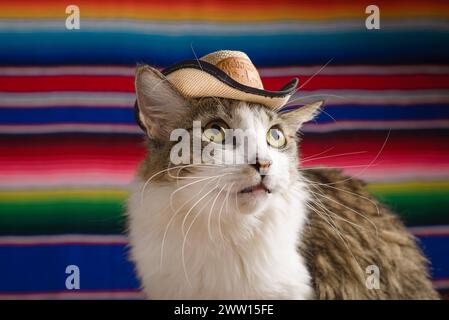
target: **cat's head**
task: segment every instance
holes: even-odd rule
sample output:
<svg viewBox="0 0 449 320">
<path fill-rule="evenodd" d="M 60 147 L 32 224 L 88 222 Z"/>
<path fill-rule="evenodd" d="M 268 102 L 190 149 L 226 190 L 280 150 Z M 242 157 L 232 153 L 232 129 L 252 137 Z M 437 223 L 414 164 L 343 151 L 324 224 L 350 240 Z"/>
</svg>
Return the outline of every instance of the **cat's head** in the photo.
<svg viewBox="0 0 449 320">
<path fill-rule="evenodd" d="M 222 204 L 226 203 L 225 210 L 252 213 L 264 208 L 272 196 L 281 195 L 290 189 L 299 178 L 298 171 L 298 129 L 317 114 L 322 103 L 318 102 L 288 111 L 280 112 L 258 104 L 214 97 L 208 97 L 197 99 L 185 99 L 158 70 L 147 66 L 140 66 L 136 72 L 137 113 L 138 119 L 148 138 L 148 156 L 141 169 L 142 180 L 148 180 L 177 189 L 176 199 L 187 200 L 197 194 L 204 196 L 204 201 L 209 201 L 209 207 L 213 202 L 218 212 Z"/>
</svg>

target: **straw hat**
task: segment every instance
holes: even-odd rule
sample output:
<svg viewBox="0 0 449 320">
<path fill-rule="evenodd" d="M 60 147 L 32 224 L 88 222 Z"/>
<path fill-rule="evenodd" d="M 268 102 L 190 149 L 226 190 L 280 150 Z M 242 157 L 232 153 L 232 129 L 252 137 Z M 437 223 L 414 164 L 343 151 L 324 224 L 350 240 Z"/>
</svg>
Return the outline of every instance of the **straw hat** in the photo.
<svg viewBox="0 0 449 320">
<path fill-rule="evenodd" d="M 202 57 L 198 60 L 189 60 L 180 62 L 163 70 L 162 72 L 170 83 L 184 96 L 190 98 L 208 97 L 212 96 L 232 99 L 263 104 L 270 108 L 277 108 L 285 104 L 293 93 L 298 83 L 298 79 L 294 78 L 277 91 L 264 90 L 260 76 L 257 70 L 249 58 L 244 52 L 224 50 L 214 52 Z"/>
</svg>

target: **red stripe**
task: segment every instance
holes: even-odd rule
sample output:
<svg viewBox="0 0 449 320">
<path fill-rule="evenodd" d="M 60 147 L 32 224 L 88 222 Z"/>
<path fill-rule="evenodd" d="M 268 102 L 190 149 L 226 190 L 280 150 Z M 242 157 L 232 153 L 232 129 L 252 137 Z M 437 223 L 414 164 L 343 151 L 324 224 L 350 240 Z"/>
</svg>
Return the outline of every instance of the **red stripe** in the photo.
<svg viewBox="0 0 449 320">
<path fill-rule="evenodd" d="M 168 2 L 165 0 L 110 0 L 106 3 L 111 6 L 122 7 L 131 5 L 133 7 L 148 6 L 171 8 L 180 6 L 198 10 L 203 7 L 233 8 L 242 10 L 242 8 L 251 7 L 254 9 L 279 8 L 279 7 L 304 9 L 305 8 L 317 8 L 328 9 L 337 7 L 348 6 L 355 8 L 360 8 L 360 0 L 340 0 L 334 3 L 328 0 L 316 0 L 312 2 L 305 0 L 279 0 L 274 2 L 266 1 L 262 2 L 259 0 L 249 0 L 234 2 L 227 0 L 216 0 L 212 1 L 200 0 L 172 0 Z M 424 4 L 428 7 L 436 4 L 447 5 L 447 0 L 429 0 L 425 2 L 418 0 L 397 0 L 393 1 L 383 0 L 377 0 L 376 4 L 380 6 L 393 7 L 406 5 L 410 7 L 415 6 L 421 6 Z M 94 1 L 90 0 L 78 0 L 78 5 L 97 5 L 100 9 L 104 2 L 98 0 Z M 49 0 L 42 0 L 39 4 L 46 5 L 53 4 L 58 5 L 61 1 Z M 34 0 L 21 0 L 13 2 L 19 4 L 35 4 Z"/>
<path fill-rule="evenodd" d="M 67 75 L 56 75 L 54 76 L 0 76 L 0 91 L 7 92 L 38 92 L 61 91 L 84 91 L 101 92 L 103 91 L 134 92 L 134 78 L 129 76 Z M 396 89 L 401 90 L 428 89 L 449 89 L 449 75 L 348 75 L 318 75 L 312 78 L 310 75 L 305 76 L 297 75 L 300 79 L 300 84 L 306 84 L 302 89 L 306 90 L 327 89 L 355 89 L 378 90 Z M 266 89 L 273 90 L 279 89 L 295 76 L 287 76 L 285 77 L 264 77 L 262 80 Z"/>
<path fill-rule="evenodd" d="M 120 159 L 121 162 L 134 162 L 144 157 L 144 150 L 141 138 L 137 137 L 121 136 L 90 136 L 80 135 L 78 136 L 66 135 L 60 136 L 52 136 L 0 137 L 0 163 L 6 163 L 17 164 L 37 161 L 44 165 L 52 162 L 62 162 L 68 165 L 75 164 L 80 161 L 104 161 L 114 159 Z"/>
<path fill-rule="evenodd" d="M 330 89 L 344 89 L 348 90 L 353 89 L 378 90 L 398 89 L 403 90 L 426 89 L 445 89 L 449 88 L 449 75 L 390 75 L 386 76 L 382 75 L 318 75 L 312 78 L 310 75 L 304 76 L 299 75 L 300 82 L 299 86 L 305 90 Z M 267 77 L 262 79 L 266 89 L 277 90 L 287 83 L 293 77 Z"/>
<path fill-rule="evenodd" d="M 125 76 L 95 76 L 73 75 L 67 76 L 0 76 L 0 91 L 11 92 L 28 92 L 51 91 L 116 91 L 133 92 L 134 90 L 133 77 Z"/>
<path fill-rule="evenodd" d="M 330 164 L 336 166 L 344 166 L 352 163 L 367 164 L 371 162 L 380 151 L 387 137 L 387 132 L 364 132 L 355 134 L 349 132 L 345 133 L 311 134 L 306 134 L 304 138 L 304 143 L 301 144 L 301 149 L 303 153 L 303 158 L 316 158 L 343 153 L 360 152 L 367 151 L 360 154 L 337 157 L 318 159 L 306 162 L 307 166 L 322 164 Z M 381 153 L 376 161 L 381 167 L 386 166 L 401 166 L 406 164 L 423 165 L 430 165 L 435 168 L 440 164 L 449 164 L 449 135 L 445 133 L 436 134 L 435 132 L 427 131 L 420 132 L 402 131 L 392 131 Z M 330 148 L 333 149 L 327 153 L 315 157 L 313 156 Z"/>
<path fill-rule="evenodd" d="M 0 137 L 0 172 L 16 171 L 27 172 L 41 169 L 46 170 L 76 170 L 76 168 L 105 169 L 121 172 L 133 169 L 140 160 L 144 158 L 145 153 L 141 137 L 131 136 L 110 136 L 64 135 L 62 136 L 20 136 Z M 315 134 L 306 134 L 300 146 L 307 166 L 322 164 L 341 166 L 357 164 L 366 165 L 373 160 L 381 148 L 387 136 L 386 132 L 365 132 L 356 134 L 345 132 L 341 133 Z M 426 166 L 433 168 L 449 165 L 449 132 L 445 131 L 436 133 L 431 131 L 414 132 L 393 131 L 376 163 L 381 167 L 387 166 L 391 167 L 407 165 Z M 359 154 L 335 156 L 342 153 L 352 153 L 359 152 Z M 331 148 L 327 153 L 319 154 Z"/>
</svg>

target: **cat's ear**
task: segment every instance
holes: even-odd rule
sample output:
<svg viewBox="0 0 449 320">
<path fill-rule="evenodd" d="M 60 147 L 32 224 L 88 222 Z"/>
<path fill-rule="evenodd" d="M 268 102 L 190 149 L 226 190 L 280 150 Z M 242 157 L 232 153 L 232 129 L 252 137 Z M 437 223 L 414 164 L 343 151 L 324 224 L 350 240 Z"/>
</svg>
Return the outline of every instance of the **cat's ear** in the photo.
<svg viewBox="0 0 449 320">
<path fill-rule="evenodd" d="M 302 106 L 292 110 L 284 111 L 280 113 L 280 117 L 287 123 L 287 125 L 297 130 L 306 122 L 313 120 L 320 112 L 322 106 L 325 101 L 320 101 Z"/>
<path fill-rule="evenodd" d="M 140 123 L 144 128 L 149 137 L 153 139 L 168 139 L 171 130 L 175 129 L 175 125 L 185 114 L 189 107 L 189 103 L 170 83 L 158 70 L 147 65 L 142 65 L 137 68 L 135 79 L 135 87 L 137 98 L 137 116 Z"/>
</svg>

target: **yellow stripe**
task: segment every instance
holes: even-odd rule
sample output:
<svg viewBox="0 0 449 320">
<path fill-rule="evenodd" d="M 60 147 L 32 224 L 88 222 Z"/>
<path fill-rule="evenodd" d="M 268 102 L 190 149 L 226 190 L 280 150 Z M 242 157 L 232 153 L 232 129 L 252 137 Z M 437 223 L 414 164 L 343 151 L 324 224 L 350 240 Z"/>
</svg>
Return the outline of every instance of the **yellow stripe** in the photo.
<svg viewBox="0 0 449 320">
<path fill-rule="evenodd" d="M 0 201 L 18 201 L 31 200 L 35 201 L 42 200 L 53 200 L 72 199 L 76 198 L 89 200 L 102 199 L 113 199 L 124 200 L 128 195 L 127 190 L 123 189 L 62 189 L 54 190 L 51 189 L 47 190 L 32 190 L 10 191 L 0 191 Z M 383 183 L 374 183 L 368 185 L 368 189 L 372 192 L 377 193 L 395 193 L 418 192 L 449 192 L 449 181 L 426 181 L 424 182 Z"/>
<path fill-rule="evenodd" d="M 0 201 L 18 201 L 16 202 L 25 201 L 54 200 L 73 199 L 75 198 L 88 200 L 103 199 L 118 199 L 122 200 L 126 198 L 128 194 L 127 190 L 117 189 L 103 189 L 99 190 L 91 189 L 66 189 L 64 190 L 41 190 L 19 191 L 4 191 L 0 192 Z"/>
<path fill-rule="evenodd" d="M 94 19 L 126 19 L 149 20 L 172 21 L 189 20 L 212 21 L 247 21 L 298 20 L 304 20 L 308 21 L 315 20 L 354 19 L 365 19 L 367 16 L 363 9 L 357 10 L 349 8 L 332 8 L 332 10 L 316 10 L 309 8 L 305 8 L 301 10 L 294 8 L 289 10 L 284 8 L 278 9 L 263 10 L 261 9 L 250 12 L 243 10 L 202 8 L 198 7 L 193 10 L 187 10 L 183 8 L 171 8 L 165 9 L 134 6 L 134 7 L 94 6 L 84 6 L 80 8 L 81 24 L 83 18 Z M 0 18 L 15 19 L 64 19 L 68 16 L 65 12 L 65 7 L 59 6 L 49 6 L 45 7 L 29 5 L 26 9 L 16 6 L 7 4 L 0 6 Z M 436 5 L 429 8 L 409 8 L 406 13 L 402 10 L 393 9 L 381 11 L 382 18 L 418 18 L 422 17 L 443 18 L 449 17 L 447 6 L 438 6 Z"/>
<path fill-rule="evenodd" d="M 377 193 L 397 193 L 420 192 L 449 192 L 449 181 L 426 181 L 422 182 L 414 182 L 392 183 L 374 183 L 368 185 L 368 189 L 372 192 Z"/>
</svg>

